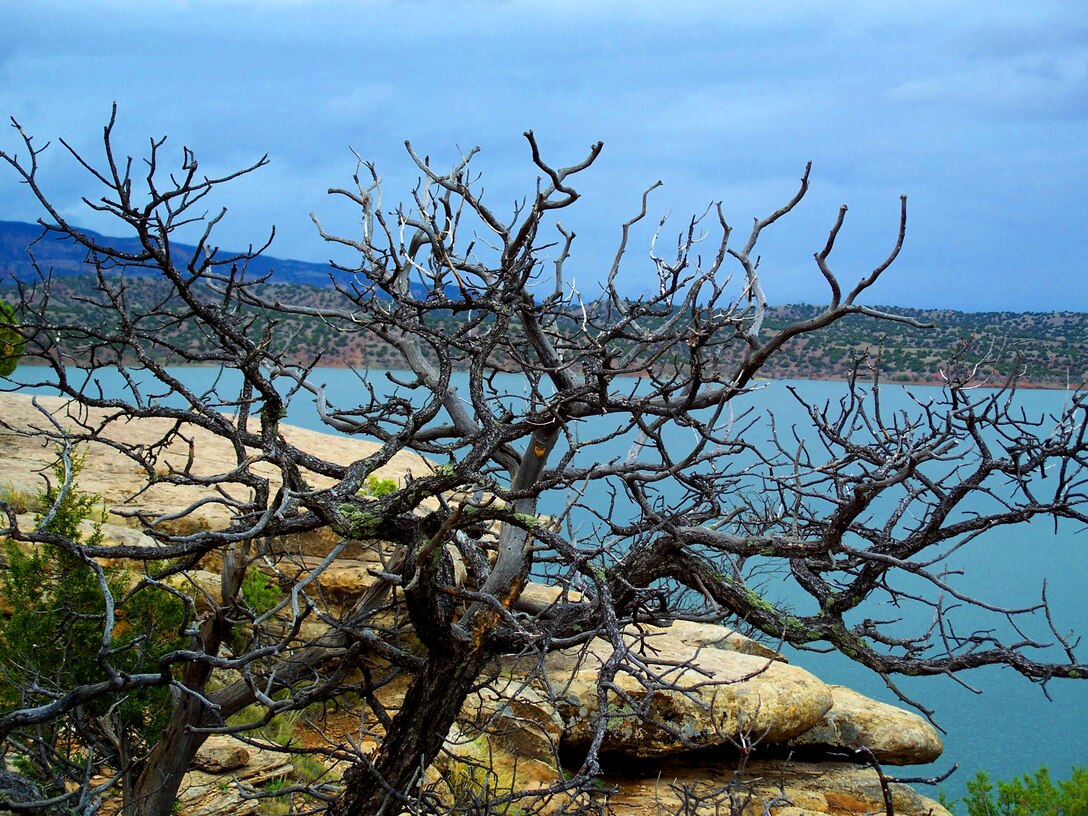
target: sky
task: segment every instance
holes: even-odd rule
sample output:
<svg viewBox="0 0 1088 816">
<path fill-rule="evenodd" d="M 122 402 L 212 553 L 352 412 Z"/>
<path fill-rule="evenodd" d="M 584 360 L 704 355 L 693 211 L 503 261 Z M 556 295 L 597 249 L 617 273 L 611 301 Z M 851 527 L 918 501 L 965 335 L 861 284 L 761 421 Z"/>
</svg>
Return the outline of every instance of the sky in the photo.
<svg viewBox="0 0 1088 816">
<path fill-rule="evenodd" d="M 119 0 L 75 3 L 40 0 L 0 4 L 0 111 L 50 147 L 41 157 L 41 184 L 67 218 L 110 235 L 124 231 L 80 202 L 103 194 L 58 143 L 62 138 L 93 161 L 101 160 L 101 133 L 114 101 L 118 105 L 117 149 L 141 158 L 152 136 L 194 149 L 204 173 L 228 172 L 268 154 L 270 165 L 226 188 L 214 203 L 230 210 L 215 235 L 225 249 L 261 243 L 275 224 L 274 256 L 325 262 L 334 251 L 317 236 L 309 212 L 333 230 L 357 230 L 358 214 L 325 191 L 350 184 L 357 152 L 382 172 L 386 206 L 408 198 L 419 174 L 404 151 L 405 139 L 441 168 L 475 145 L 488 203 L 503 213 L 534 189 L 536 175 L 523 131 L 533 129 L 545 159 L 558 166 L 578 162 L 599 139 L 603 154 L 575 183 L 583 196 L 560 220 L 578 233 L 568 268 L 588 291 L 610 265 L 623 221 L 638 211 L 641 191 L 660 178 L 644 229 L 633 235 L 621 285 L 632 295 L 657 286 L 647 255 L 653 226 L 667 214 L 662 236 L 676 235 L 692 215 L 719 201 L 741 240 L 754 218 L 767 215 L 790 198 L 808 161 L 813 162 L 810 193 L 793 214 L 770 228 L 760 246 L 763 287 L 771 303 L 826 302 L 828 291 L 811 255 L 822 246 L 841 203 L 850 209 L 830 265 L 847 287 L 880 263 L 895 241 L 901 195 L 908 196 L 908 233 L 901 256 L 862 303 L 976 311 L 1088 310 L 1084 239 L 1088 189 L 1088 3 L 1050 0 L 915 0 L 911 2 L 812 0 L 547 0 L 320 2 L 301 0 Z M 9 169 L 0 167 L 0 219 L 32 221 L 42 214 Z M 15 130 L 0 130 L 0 150 L 21 148 Z"/>
</svg>

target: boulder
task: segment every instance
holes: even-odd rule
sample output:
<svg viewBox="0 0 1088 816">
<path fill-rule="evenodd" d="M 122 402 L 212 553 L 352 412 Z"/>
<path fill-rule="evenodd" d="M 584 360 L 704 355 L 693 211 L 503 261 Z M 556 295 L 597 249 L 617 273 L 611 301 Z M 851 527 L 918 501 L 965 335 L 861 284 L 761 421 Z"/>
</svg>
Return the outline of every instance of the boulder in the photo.
<svg viewBox="0 0 1088 816">
<path fill-rule="evenodd" d="M 556 606 L 565 603 L 580 603 L 585 599 L 582 593 L 573 589 L 568 589 L 564 591 L 563 587 L 527 581 L 514 603 L 514 609 L 536 615 L 544 613 Z"/>
<path fill-rule="evenodd" d="M 560 778 L 558 753 L 564 730 L 564 724 L 554 704 L 533 687 L 520 681 L 505 677 L 471 694 L 462 707 L 458 720 L 460 730 L 467 735 L 486 734 L 493 745 L 501 746 L 504 750 L 521 758 L 541 763 L 550 767 L 553 780 Z"/>
<path fill-rule="evenodd" d="M 624 635 L 628 653 L 614 683 L 619 691 L 609 690 L 603 750 L 647 759 L 699 748 L 731 744 L 746 739 L 771 744 L 782 744 L 811 729 L 833 705 L 829 689 L 810 673 L 779 661 L 738 652 L 692 645 L 663 628 L 643 627 L 643 633 Z M 545 659 L 546 676 L 565 724 L 564 744 L 577 750 L 589 746 L 601 715 L 598 705 L 598 681 L 603 665 L 613 656 L 612 644 L 596 638 L 585 647 L 554 652 Z"/>
<path fill-rule="evenodd" d="M 676 639 L 693 647 L 707 647 L 739 652 L 768 658 L 782 662 L 789 662 L 786 658 L 774 649 L 725 626 L 691 621 L 677 620 L 668 625 L 668 633 Z M 546 614 L 551 610 L 564 604 L 579 604 L 587 598 L 578 590 L 528 581 L 514 603 L 514 609 L 536 615 Z M 630 627 L 631 634 L 636 635 L 647 627 Z M 649 627 L 655 631 L 659 631 L 659 627 Z"/>
<path fill-rule="evenodd" d="M 494 797 L 507 795 L 513 792 L 528 792 L 549 788 L 562 780 L 562 770 L 554 758 L 546 760 L 523 754 L 512 744 L 498 735 L 485 732 L 464 731 L 459 725 L 453 724 L 444 744 L 444 753 L 435 762 L 436 769 L 440 770 L 446 782 L 438 784 L 437 789 L 448 786 L 461 789 L 466 793 Z"/>
<path fill-rule="evenodd" d="M 869 767 L 848 764 L 826 763 L 807 765 L 797 763 L 793 769 L 786 772 L 784 780 L 785 795 L 805 807 L 824 813 L 841 814 L 881 813 L 885 811 L 885 803 L 877 771 Z M 894 813 L 898 816 L 950 816 L 949 812 L 941 805 L 904 784 L 888 783 Z M 766 776 L 767 788 L 772 782 L 772 777 Z"/>
<path fill-rule="evenodd" d="M 352 558 L 339 557 L 326 567 L 316 578 L 316 584 L 327 600 L 335 602 L 347 608 L 360 598 L 378 579 L 374 573 L 382 571 L 383 566 L 376 551 L 362 551 L 360 555 L 372 557 Z M 281 559 L 277 565 L 277 571 L 291 581 L 304 579 L 322 564 L 323 557 L 302 555 Z M 461 585 L 465 580 L 467 572 L 461 555 L 451 544 L 445 547 L 450 556 L 455 585 Z M 312 596 L 317 594 L 312 584 L 309 591 Z"/>
<path fill-rule="evenodd" d="M 100 530 L 103 537 L 103 545 L 108 546 L 151 547 L 157 546 L 156 540 L 142 531 L 126 525 L 106 522 L 101 524 Z M 87 520 L 80 526 L 85 540 L 93 533 L 96 525 L 94 520 Z"/>
<path fill-rule="evenodd" d="M 334 595 L 343 602 L 351 601 L 359 597 L 378 579 L 370 572 L 382 569 L 380 563 L 375 560 L 364 560 L 340 558 L 324 569 L 317 577 L 317 585 L 325 592 Z M 303 579 L 322 563 L 322 558 L 314 556 L 302 556 L 283 561 L 278 566 L 279 571 L 292 579 Z"/>
<path fill-rule="evenodd" d="M 873 700 L 847 687 L 831 685 L 833 706 L 816 726 L 791 741 L 791 747 L 802 748 L 811 747 L 854 750 L 862 748 L 869 748 L 877 760 L 883 764 L 898 765 L 924 764 L 937 760 L 943 749 L 943 743 L 935 728 L 917 714 Z"/>
<path fill-rule="evenodd" d="M 250 764 L 250 753 L 242 743 L 225 735 L 211 735 L 197 752 L 192 762 L 191 767 L 208 773 L 217 774 L 236 770 Z"/>
</svg>

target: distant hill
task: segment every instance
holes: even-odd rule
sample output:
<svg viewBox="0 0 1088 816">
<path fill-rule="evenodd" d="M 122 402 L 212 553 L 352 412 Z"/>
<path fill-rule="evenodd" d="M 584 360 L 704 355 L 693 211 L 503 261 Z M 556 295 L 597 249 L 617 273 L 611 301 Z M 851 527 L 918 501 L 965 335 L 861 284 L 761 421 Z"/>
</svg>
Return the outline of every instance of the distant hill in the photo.
<svg viewBox="0 0 1088 816">
<path fill-rule="evenodd" d="M 1073 312 L 1033 313 L 1003 312 L 976 313 L 879 307 L 935 326 L 929 330 L 853 315 L 818 332 L 795 338 L 770 360 L 761 373 L 774 378 L 844 379 L 856 365 L 862 374 L 876 366 L 885 380 L 906 383 L 940 383 L 949 371 L 949 361 L 959 356 L 969 361 L 987 360 L 984 370 L 996 381 L 1016 370 L 1022 384 L 1039 387 L 1075 387 L 1088 382 L 1088 314 Z M 277 332 L 289 349 L 323 350 L 324 364 L 395 368 L 403 366 L 390 347 L 368 333 L 335 326 L 316 319 L 279 316 Z M 340 296 L 331 287 L 330 266 L 263 256 L 250 263 L 254 277 L 275 271 L 266 293 L 269 299 L 331 309 L 341 305 Z M 39 266 L 54 273 L 51 306 L 60 322 L 101 319 L 79 303 L 78 295 L 86 291 L 78 277 L 93 270 L 85 262 L 85 253 L 71 244 L 46 238 L 34 247 Z M 16 222 L 0 222 L 0 295 L 10 279 L 30 280 L 34 276 L 25 248 L 42 234 L 39 226 Z M 818 313 L 822 307 L 807 305 L 771 306 L 764 322 L 765 333 Z M 155 302 L 166 293 L 165 285 L 151 276 L 129 287 L 130 303 Z M 182 322 L 165 332 L 178 347 L 199 348 L 204 341 L 195 328 Z M 132 239 L 102 238 L 123 249 L 137 247 Z M 194 247 L 178 244 L 178 255 L 192 252 Z"/>
<path fill-rule="evenodd" d="M 949 360 L 961 352 L 963 361 L 988 360 L 981 370 L 997 381 L 1017 370 L 1021 384 L 1054 388 L 1076 387 L 1088 383 L 1088 314 L 1073 312 L 989 312 L 975 313 L 946 310 L 925 310 L 896 307 L 877 307 L 884 311 L 910 317 L 934 327 L 928 330 L 862 316 L 850 316 L 817 333 L 798 338 L 785 347 L 769 367 L 770 376 L 808 378 L 844 378 L 855 361 L 864 355 L 869 365 L 878 359 L 881 375 L 892 382 L 941 383 L 949 370 Z M 808 305 L 773 307 L 764 325 L 771 330 L 814 315 L 822 308 Z"/>
<path fill-rule="evenodd" d="M 30 280 L 34 276 L 26 248 L 43 234 L 40 225 L 21 222 L 0 221 L 0 279 Z M 330 266 L 326 263 L 315 263 L 265 256 L 260 256 L 249 263 L 252 277 L 260 277 L 274 270 L 277 282 L 290 285 L 319 286 L 330 286 Z M 46 237 L 34 245 L 34 254 L 40 267 L 58 277 L 82 274 L 92 271 L 85 263 L 86 251 L 72 242 Z M 123 250 L 139 250 L 138 242 L 132 238 L 106 237 L 92 230 L 83 230 L 86 234 Z M 180 258 L 190 257 L 195 250 L 194 246 L 180 243 L 174 245 L 174 256 Z M 232 251 L 223 251 L 224 255 L 237 254 Z"/>
</svg>

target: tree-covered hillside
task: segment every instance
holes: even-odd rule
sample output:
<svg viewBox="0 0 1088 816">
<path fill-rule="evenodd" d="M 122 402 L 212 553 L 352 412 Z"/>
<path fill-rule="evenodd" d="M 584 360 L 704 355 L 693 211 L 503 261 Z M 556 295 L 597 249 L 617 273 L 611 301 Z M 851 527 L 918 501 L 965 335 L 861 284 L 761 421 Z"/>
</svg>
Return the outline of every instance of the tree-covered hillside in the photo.
<svg viewBox="0 0 1088 816">
<path fill-rule="evenodd" d="M 983 361 L 979 370 L 1000 378 L 1019 371 L 1022 383 L 1040 387 L 1064 387 L 1084 383 L 1088 374 L 1088 314 L 1068 312 L 1038 313 L 993 312 L 979 313 L 882 307 L 887 311 L 911 317 L 934 327 L 926 330 L 899 323 L 880 322 L 863 316 L 851 316 L 785 348 L 768 369 L 773 376 L 836 378 L 846 376 L 855 360 L 865 355 L 870 366 L 879 358 L 879 367 L 888 380 L 899 382 L 939 382 L 949 374 L 949 360 L 956 358 L 961 366 Z M 791 321 L 815 314 L 820 309 L 810 306 L 791 306 L 774 308 L 766 325 L 775 330 Z"/>
<path fill-rule="evenodd" d="M 763 368 L 763 376 L 778 378 L 848 378 L 856 366 L 863 374 L 878 366 L 883 378 L 893 382 L 941 382 L 951 374 L 950 361 L 955 359 L 959 370 L 980 363 L 978 374 L 999 381 L 1019 372 L 1021 384 L 1037 387 L 1068 387 L 1088 380 L 1088 314 L 1069 312 L 1041 313 L 991 312 L 983 313 L 880 307 L 931 325 L 931 330 L 854 315 L 790 342 Z M 388 345 L 358 325 L 339 325 L 321 318 L 280 315 L 270 341 L 289 351 L 324 349 L 324 364 L 390 368 L 403 367 Z M 47 239 L 33 246 L 39 269 L 52 275 L 49 295 L 57 323 L 71 324 L 101 311 L 82 299 L 90 287 L 85 252 L 70 243 Z M 263 257 L 249 260 L 249 277 L 270 276 L 264 292 L 267 299 L 318 308 L 331 308 L 341 299 L 333 287 L 328 265 Z M 0 298 L 13 303 L 15 281 L 34 286 L 39 274 L 30 263 L 26 247 L 40 235 L 39 226 L 0 221 Z M 205 342 L 200 329 L 184 321 L 169 322 L 160 315 L 143 325 L 149 336 L 198 354 Z M 126 295 L 130 305 L 147 304 L 146 313 L 167 292 L 163 284 L 134 269 L 129 269 Z M 768 333 L 817 314 L 822 307 L 803 305 L 770 306 L 763 327 Z M 71 351 L 80 359 L 78 338 L 68 338 Z M 267 321 L 258 309 L 251 313 L 258 325 Z M 193 248 L 177 243 L 174 250 L 183 254 Z M 163 345 L 162 360 L 173 353 Z M 682 362 L 684 349 L 678 349 L 677 358 Z M 350 276 L 337 272 L 341 282 Z"/>
</svg>

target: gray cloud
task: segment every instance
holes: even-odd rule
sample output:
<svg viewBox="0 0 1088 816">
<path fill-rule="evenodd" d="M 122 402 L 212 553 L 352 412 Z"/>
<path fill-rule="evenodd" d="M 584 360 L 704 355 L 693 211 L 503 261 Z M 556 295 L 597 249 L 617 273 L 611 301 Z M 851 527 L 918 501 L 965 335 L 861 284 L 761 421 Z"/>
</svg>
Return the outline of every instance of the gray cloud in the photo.
<svg viewBox="0 0 1088 816">
<path fill-rule="evenodd" d="M 324 189 L 348 180 L 355 164 L 348 145 L 377 162 L 386 175 L 388 201 L 407 193 L 416 175 L 401 146 L 406 137 L 442 162 L 479 143 L 490 199 L 497 206 L 527 192 L 535 176 L 520 132 L 532 127 L 556 162 L 574 161 L 598 138 L 607 142 L 601 161 L 583 178 L 584 198 L 564 220 L 579 227 L 576 261 L 590 278 L 606 263 L 621 220 L 629 216 L 643 187 L 659 177 L 667 183 L 651 203 L 678 223 L 718 198 L 738 225 L 777 206 L 792 190 L 807 159 L 815 162 L 811 200 L 767 242 L 779 301 L 822 298 L 810 259 L 842 200 L 852 206 L 838 261 L 849 278 L 886 253 L 900 192 L 911 195 L 911 225 L 905 255 L 873 298 L 887 302 L 972 308 L 1088 308 L 1088 292 L 1077 276 L 1081 213 L 1088 202 L 1083 168 L 1088 90 L 1088 8 L 1063 2 L 956 4 L 935 0 L 906 4 L 827 2 L 626 2 L 573 0 L 486 2 L 170 2 L 149 4 L 126 0 L 78 5 L 48 1 L 0 8 L 0 112 L 13 114 L 42 139 L 64 136 L 81 150 L 93 151 L 112 100 L 119 101 L 123 146 L 139 154 L 149 136 L 170 133 L 171 143 L 192 145 L 208 168 L 227 169 L 269 152 L 273 165 L 229 192 L 232 215 L 219 236 L 224 245 L 258 240 L 272 222 L 280 228 L 274 254 L 322 260 L 327 250 L 315 237 L 307 212 L 350 225 L 352 216 L 327 200 Z M 88 183 L 57 150 L 45 160 L 49 186 L 74 213 Z M 25 196 L 3 181 L 0 218 L 32 219 L 36 214 Z"/>
</svg>

